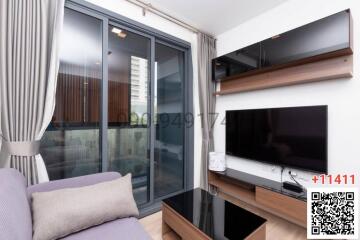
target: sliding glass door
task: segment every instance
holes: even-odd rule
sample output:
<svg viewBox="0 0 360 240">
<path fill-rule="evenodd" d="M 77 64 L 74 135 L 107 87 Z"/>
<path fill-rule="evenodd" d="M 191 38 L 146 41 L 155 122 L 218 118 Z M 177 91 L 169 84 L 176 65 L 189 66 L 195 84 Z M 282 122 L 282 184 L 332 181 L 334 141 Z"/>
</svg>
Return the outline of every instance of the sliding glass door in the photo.
<svg viewBox="0 0 360 240">
<path fill-rule="evenodd" d="M 185 77 L 184 72 L 184 52 L 175 48 L 170 45 L 157 42 L 155 46 L 155 87 L 154 108 L 156 117 L 155 122 L 156 131 L 155 132 L 155 154 L 154 161 L 155 177 L 154 190 L 155 198 L 160 198 L 169 194 L 182 190 L 184 187 L 184 126 L 183 121 L 184 117 L 184 102 L 183 85 Z"/>
<path fill-rule="evenodd" d="M 134 196 L 138 204 L 143 204 L 149 201 L 150 167 L 150 147 L 149 143 L 150 131 L 148 119 L 149 106 L 150 66 L 151 43 L 149 38 L 132 32 L 120 26 L 109 25 L 108 36 L 109 45 L 108 46 L 108 126 L 108 150 L 109 170 L 113 171 L 117 171 L 123 174 L 132 173 Z"/>
<path fill-rule="evenodd" d="M 59 75 L 57 80 L 56 101 L 55 111 L 50 124 L 41 141 L 41 153 L 45 161 L 50 180 L 60 179 L 101 172 L 100 137 L 99 131 L 100 125 L 102 70 L 102 21 L 98 19 L 82 13 L 69 9 L 65 9 L 63 32 L 61 42 Z"/>
<path fill-rule="evenodd" d="M 116 171 L 123 175 L 131 173 L 135 200 L 140 208 L 150 208 L 164 198 L 189 188 L 192 176 L 185 169 L 191 169 L 191 150 L 186 144 L 191 128 L 184 128 L 184 115 L 191 110 L 192 93 L 185 97 L 192 90 L 187 88 L 192 87 L 187 71 L 187 57 L 190 51 L 188 46 L 164 37 L 163 33 L 156 33 L 118 19 L 114 16 L 109 20 L 109 16 L 74 3 L 66 3 L 63 32 L 60 55 L 60 66 L 57 85 L 56 105 L 52 120 L 41 142 L 41 151 L 51 180 L 61 179 L 108 171 Z"/>
</svg>

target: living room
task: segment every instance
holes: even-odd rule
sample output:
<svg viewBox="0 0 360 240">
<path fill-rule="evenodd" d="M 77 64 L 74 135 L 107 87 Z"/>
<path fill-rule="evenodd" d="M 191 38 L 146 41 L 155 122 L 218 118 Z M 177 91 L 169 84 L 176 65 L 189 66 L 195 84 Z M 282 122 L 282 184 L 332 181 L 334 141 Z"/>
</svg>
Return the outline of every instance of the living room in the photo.
<svg viewBox="0 0 360 240">
<path fill-rule="evenodd" d="M 357 158 L 360 152 L 355 136 L 360 135 L 360 110 L 356 105 L 360 100 L 358 39 L 360 18 L 360 2 L 355 0 L 314 1 L 286 0 L 227 1 L 201 0 L 195 2 L 158 0 L 1 0 L 0 7 L 0 205 L 0 239 L 267 239 L 359 239 L 358 177 L 360 166 Z"/>
</svg>

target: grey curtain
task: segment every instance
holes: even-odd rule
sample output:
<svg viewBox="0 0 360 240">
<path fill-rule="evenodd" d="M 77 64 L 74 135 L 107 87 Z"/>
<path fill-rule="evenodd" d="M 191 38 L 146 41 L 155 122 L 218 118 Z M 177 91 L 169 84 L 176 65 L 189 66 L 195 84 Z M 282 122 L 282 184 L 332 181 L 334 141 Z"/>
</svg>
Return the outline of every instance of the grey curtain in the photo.
<svg viewBox="0 0 360 240">
<path fill-rule="evenodd" d="M 216 44 L 215 39 L 209 36 L 202 33 L 198 33 L 198 71 L 199 93 L 200 111 L 202 130 L 202 137 L 201 160 L 200 186 L 204 189 L 208 191 L 208 164 L 209 152 L 214 151 L 213 126 L 215 118 L 215 105 L 216 99 L 213 93 L 215 92 L 216 88 L 216 83 L 212 81 L 211 74 L 211 60 L 216 57 Z"/>
<path fill-rule="evenodd" d="M 59 46 L 59 38 L 63 21 L 64 5 L 64 0 L 0 0 L 0 88 L 1 128 L 2 140 L 0 156 L 0 167 L 14 167 L 24 174 L 29 185 L 39 182 L 40 177 L 44 179 L 47 175 L 44 163 L 39 153 L 40 140 L 51 120 L 55 104 L 55 98 L 56 82 L 59 62 L 58 58 Z"/>
</svg>

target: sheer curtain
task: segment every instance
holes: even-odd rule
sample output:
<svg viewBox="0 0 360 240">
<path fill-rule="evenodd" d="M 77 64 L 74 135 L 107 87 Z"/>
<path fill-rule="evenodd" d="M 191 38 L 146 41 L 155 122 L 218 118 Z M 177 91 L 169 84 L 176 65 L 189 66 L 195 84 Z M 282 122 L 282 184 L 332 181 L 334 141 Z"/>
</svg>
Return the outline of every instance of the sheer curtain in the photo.
<svg viewBox="0 0 360 240">
<path fill-rule="evenodd" d="M 64 0 L 6 0 L 0 2 L 0 86 L 1 128 L 2 140 L 0 156 L 0 167 L 14 167 L 24 174 L 29 185 L 48 180 L 46 169 L 43 161 L 39 153 L 40 140 L 50 122 L 54 111 L 56 84 L 59 62 L 58 58 L 60 34 L 63 20 L 64 6 Z"/>
<path fill-rule="evenodd" d="M 201 167 L 200 172 L 200 185 L 203 189 L 208 190 L 208 164 L 209 152 L 214 151 L 213 126 L 215 115 L 215 105 L 216 99 L 213 93 L 215 92 L 216 88 L 216 83 L 212 81 L 211 66 L 211 60 L 216 57 L 216 48 L 215 39 L 209 36 L 202 33 L 198 33 L 198 71 L 199 91 L 200 113 L 201 117 L 202 135 Z"/>
</svg>

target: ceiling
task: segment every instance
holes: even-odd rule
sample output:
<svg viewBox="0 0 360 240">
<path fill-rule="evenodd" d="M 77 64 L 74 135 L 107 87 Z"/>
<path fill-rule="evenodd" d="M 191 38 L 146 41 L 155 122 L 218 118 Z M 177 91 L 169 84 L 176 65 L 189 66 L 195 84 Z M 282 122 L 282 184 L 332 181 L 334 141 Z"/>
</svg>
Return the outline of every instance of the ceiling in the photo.
<svg viewBox="0 0 360 240">
<path fill-rule="evenodd" d="M 142 0 L 147 3 L 151 3 L 155 7 L 197 28 L 202 31 L 215 36 L 225 32 L 230 29 L 272 8 L 288 0 Z"/>
</svg>

